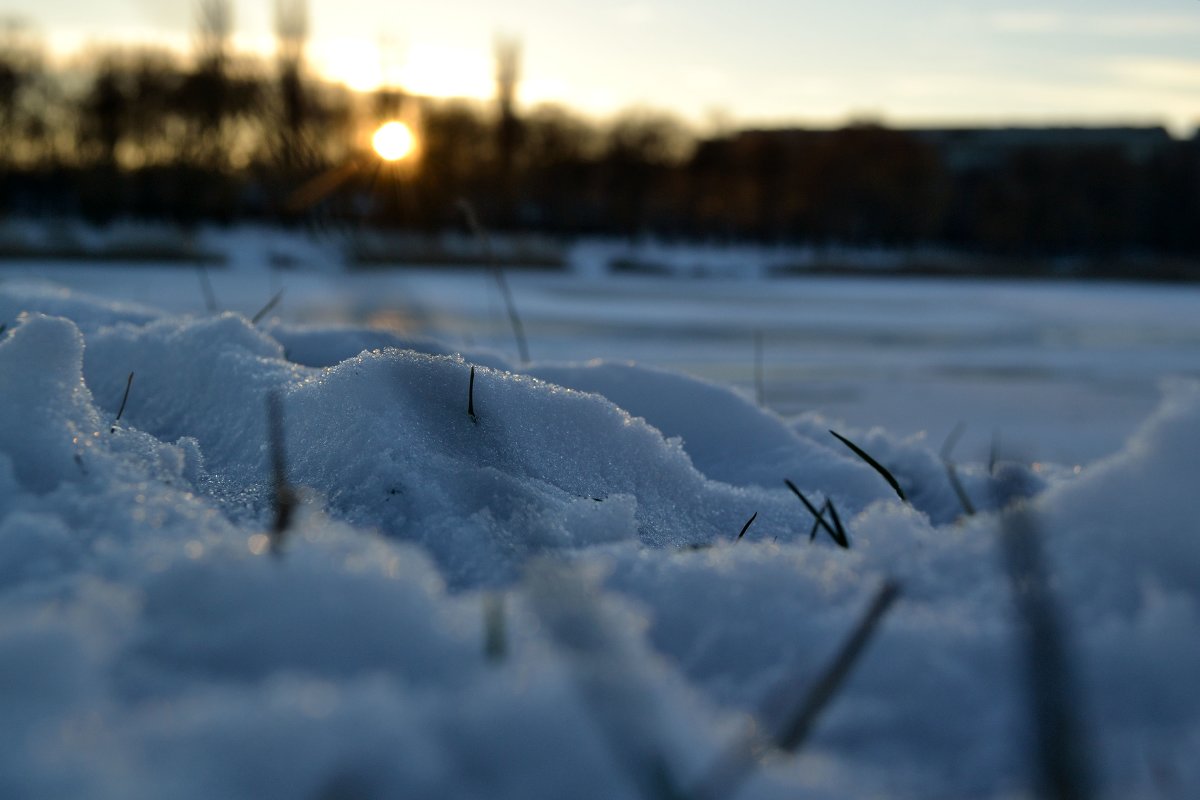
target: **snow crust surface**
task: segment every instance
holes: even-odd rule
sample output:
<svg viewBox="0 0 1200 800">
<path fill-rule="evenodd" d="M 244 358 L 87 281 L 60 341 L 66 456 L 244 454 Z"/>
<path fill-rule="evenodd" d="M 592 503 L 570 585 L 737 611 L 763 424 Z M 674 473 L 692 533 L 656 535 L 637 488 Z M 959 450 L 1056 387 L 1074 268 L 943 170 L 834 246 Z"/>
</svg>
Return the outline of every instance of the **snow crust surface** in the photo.
<svg viewBox="0 0 1200 800">
<path fill-rule="evenodd" d="M 181 317 L 52 289 L 2 285 L 0 292 L 0 631 L 0 796 L 17 798 L 650 797 L 666 784 L 691 792 L 752 719 L 767 729 L 781 723 L 780 688 L 812 686 L 882 583 L 895 579 L 904 592 L 800 753 L 759 764 L 738 797 L 1014 797 L 1034 792 L 1034 730 L 1026 694 L 1021 630 L 999 544 L 1004 524 L 985 464 L 959 464 L 958 476 L 979 513 L 966 518 L 937 453 L 881 431 L 842 430 L 891 468 L 911 500 L 907 505 L 813 415 L 786 421 L 716 384 L 627 363 L 537 364 L 517 373 L 503 358 L 357 327 L 251 325 L 243 316 Z M 1178 382 L 1121 451 L 1081 469 L 1001 464 L 1025 483 L 1076 684 L 1088 772 L 1104 797 L 1199 796 L 1200 553 L 1195 512 L 1200 386 Z M 271 392 L 281 398 L 287 478 L 303 499 L 278 557 L 268 547 L 274 500 L 266 408 Z M 817 505 L 831 499 L 847 527 L 850 550 L 808 536 L 814 519 L 782 483 L 787 477 Z M 121 420 L 116 419 L 129 372 L 136 374 Z M 472 366 L 475 419 L 466 414 Z"/>
</svg>

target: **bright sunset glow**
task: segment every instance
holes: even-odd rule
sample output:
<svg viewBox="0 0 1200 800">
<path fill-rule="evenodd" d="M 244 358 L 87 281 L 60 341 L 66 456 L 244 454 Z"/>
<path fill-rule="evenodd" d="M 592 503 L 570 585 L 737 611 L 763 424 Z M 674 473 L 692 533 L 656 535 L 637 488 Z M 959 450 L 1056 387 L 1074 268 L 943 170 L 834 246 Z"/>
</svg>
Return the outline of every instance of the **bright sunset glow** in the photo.
<svg viewBox="0 0 1200 800">
<path fill-rule="evenodd" d="M 367 39 L 346 38 L 315 42 L 311 50 L 313 62 L 319 72 L 327 79 L 342 83 L 354 90 L 367 92 L 390 86 L 399 87 L 410 93 L 438 97 L 467 97 L 481 99 L 490 97 L 494 90 L 492 55 L 486 44 L 469 46 L 418 42 L 404 45 L 381 44 Z"/>
<path fill-rule="evenodd" d="M 366 92 L 389 87 L 414 95 L 491 99 L 496 89 L 492 31 L 505 30 L 523 42 L 519 104 L 555 101 L 591 115 L 606 115 L 624 107 L 642 105 L 672 111 L 698 123 L 717 109 L 742 124 L 837 125 L 849 119 L 878 118 L 893 125 L 1167 123 L 1178 135 L 1189 135 L 1200 121 L 1199 62 L 1194 42 L 1200 30 L 1200 3 L 1195 0 L 1113 0 L 948 4 L 941 0 L 913 0 L 905 5 L 876 0 L 845 4 L 781 3 L 769 0 L 748 0 L 734 13 L 716 0 L 699 0 L 689 6 L 641 0 L 611 4 L 461 2 L 420 6 L 420 11 L 400 16 L 381 0 L 308 0 L 313 24 L 305 58 L 314 75 Z M 113 3 L 54 0 L 43 3 L 17 3 L 20 17 L 47 40 L 50 56 L 65 64 L 95 42 L 154 43 L 185 57 L 195 48 L 193 5 L 129 0 Z M 276 50 L 269 3 L 250 4 L 235 17 L 234 50 L 270 61 Z M 626 43 L 619 59 L 605 43 Z"/>
<path fill-rule="evenodd" d="M 462 97 L 485 98 L 491 97 L 494 91 L 494 66 L 491 53 L 486 44 L 482 46 L 453 46 L 417 42 L 407 47 L 397 76 L 401 85 L 413 93 L 441 97 Z"/>
<path fill-rule="evenodd" d="M 375 91 L 385 84 L 384 65 L 377 47 L 368 40 L 346 38 L 315 42 L 311 50 L 312 59 L 317 71 L 327 79 L 344 84 L 353 90 L 363 92 Z"/>
<path fill-rule="evenodd" d="M 377 154 L 386 161 L 393 162 L 403 159 L 413 152 L 416 142 L 414 134 L 405 123 L 397 121 L 390 121 L 381 126 L 372 137 L 372 145 Z"/>
</svg>

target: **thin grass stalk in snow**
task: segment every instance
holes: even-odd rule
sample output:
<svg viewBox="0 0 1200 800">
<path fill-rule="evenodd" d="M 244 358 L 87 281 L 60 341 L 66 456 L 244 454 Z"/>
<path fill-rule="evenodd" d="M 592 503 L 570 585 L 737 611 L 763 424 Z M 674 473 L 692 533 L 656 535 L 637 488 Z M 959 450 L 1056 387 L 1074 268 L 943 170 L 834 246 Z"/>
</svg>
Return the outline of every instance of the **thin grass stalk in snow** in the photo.
<svg viewBox="0 0 1200 800">
<path fill-rule="evenodd" d="M 815 518 L 812 526 L 810 530 L 809 539 L 810 543 L 814 541 L 817 533 L 821 528 L 824 515 L 824 508 L 822 508 L 820 516 Z"/>
<path fill-rule="evenodd" d="M 785 478 L 784 481 L 790 490 L 798 497 L 815 519 L 815 524 L 825 529 L 832 539 L 840 546 L 847 549 L 849 545 L 843 531 L 836 530 L 825 520 L 824 513 L 818 510 L 805 496 L 794 483 Z"/>
<path fill-rule="evenodd" d="M 127 377 L 127 382 L 119 408 L 113 423 L 110 428 L 110 433 L 114 433 L 117 424 L 121 419 L 127 403 L 130 392 L 132 381 L 134 377 L 134 373 L 132 370 Z"/>
<path fill-rule="evenodd" d="M 1023 479 L 1013 472 L 1008 478 L 994 481 L 993 486 L 1001 513 L 1001 548 L 1021 629 L 1031 718 L 1035 731 L 1036 748 L 1034 759 L 1038 772 L 1039 796 L 1059 800 L 1085 800 L 1093 795 L 1085 731 L 1082 724 L 1076 682 L 1057 604 L 1053 596 L 1039 542 L 1040 534 L 1033 511 L 1017 499 L 1026 493 L 1020 484 Z"/>
<path fill-rule="evenodd" d="M 948 480 L 960 503 L 966 516 L 972 516 L 977 512 L 970 498 L 958 477 L 955 464 L 951 461 L 947 460 L 943 462 L 947 473 Z"/>
<path fill-rule="evenodd" d="M 890 471 L 852 441 L 833 430 L 828 431 L 882 476 L 886 480 L 902 501 L 907 502 L 906 496 L 897 480 Z"/>
<path fill-rule="evenodd" d="M 202 261 L 197 266 L 197 273 L 205 305 L 206 310 L 210 315 L 218 313 L 219 308 L 206 266 Z"/>
<path fill-rule="evenodd" d="M 666 734 L 657 711 L 659 703 L 654 689 L 640 676 L 628 638 L 615 628 L 605 612 L 596 593 L 573 568 L 546 560 L 531 565 L 526 577 L 529 602 L 547 634 L 564 656 L 579 695 L 615 763 L 620 765 L 639 796 L 645 800 L 680 800 L 689 796 L 682 791 L 667 758 Z"/>
<path fill-rule="evenodd" d="M 284 293 L 284 289 L 280 288 L 256 314 L 252 317 L 250 321 L 252 325 L 256 325 L 260 321 L 276 306 L 281 299 Z"/>
<path fill-rule="evenodd" d="M 959 421 L 948 436 L 940 452 L 941 458 L 947 474 L 948 480 L 960 503 L 966 516 L 974 516 L 976 510 L 970 498 L 958 477 L 955 463 L 950 458 L 951 453 L 965 429 L 965 425 Z"/>
<path fill-rule="evenodd" d="M 730 746 L 704 775 L 691 794 L 692 800 L 727 800 L 734 797 L 741 785 L 755 769 L 759 759 L 773 749 L 794 755 L 801 749 L 824 710 L 838 693 L 876 631 L 880 622 L 900 593 L 899 585 L 889 579 L 879 590 L 861 619 L 817 681 L 802 697 L 797 698 L 794 680 L 786 680 L 767 696 L 760 718 L 769 718 L 780 708 L 785 709 L 777 725 L 757 724 Z"/>
<path fill-rule="evenodd" d="M 748 530 L 756 519 L 758 514 L 757 510 L 745 523 L 741 529 L 735 541 L 735 543 L 740 541 L 745 535 Z"/>
<path fill-rule="evenodd" d="M 466 199 L 459 199 L 458 207 L 465 219 L 468 226 L 481 245 L 505 304 L 518 349 L 521 364 L 528 364 L 530 360 L 527 343 L 521 319 L 517 311 L 513 297 L 504 272 L 495 256 L 489 236 L 479 221 L 472 205 Z"/>
<path fill-rule="evenodd" d="M 473 399 L 475 379 L 475 368 L 473 365 L 470 370 L 468 397 L 468 401 L 467 414 L 473 423 L 478 424 L 478 418 L 475 412 Z"/>
<path fill-rule="evenodd" d="M 497 592 L 488 592 L 483 594 L 484 635 L 484 654 L 487 662 L 495 664 L 503 661 L 507 653 L 507 631 L 504 594 Z"/>
<path fill-rule="evenodd" d="M 834 527 L 839 537 L 836 541 L 844 548 L 849 549 L 849 543 L 848 536 L 837 511 L 832 499 L 828 498 L 822 511 L 828 511 Z"/>
<path fill-rule="evenodd" d="M 517 311 L 515 303 L 504 272 L 497 263 L 493 265 L 493 274 L 504 300 L 517 344 L 520 359 L 522 364 L 528 364 L 530 360 L 527 343 L 521 319 Z"/>
<path fill-rule="evenodd" d="M 834 530 L 840 537 L 834 535 L 834 541 L 840 544 L 844 541 L 844 546 L 848 548 L 848 538 L 844 528 L 833 504 L 831 499 L 827 498 L 820 510 L 819 516 L 815 521 L 810 531 L 809 538 L 810 542 L 814 541 L 817 532 L 821 527 L 820 522 L 824 520 L 826 513 L 829 513 L 832 521 Z"/>
<path fill-rule="evenodd" d="M 291 525 L 296 504 L 296 494 L 286 478 L 286 458 L 282 401 L 278 391 L 272 391 L 268 396 L 268 444 L 270 452 L 273 500 L 273 520 L 270 535 L 270 551 L 277 556 L 281 555 L 283 542 Z"/>
<path fill-rule="evenodd" d="M 900 593 L 899 585 L 889 579 L 879 590 L 854 630 L 844 643 L 833 660 L 823 673 L 795 714 L 791 715 L 777 736 L 779 747 L 788 752 L 796 752 L 803 744 L 823 710 L 837 693 L 857 661 L 881 620 Z"/>
<path fill-rule="evenodd" d="M 764 339 L 762 330 L 755 330 L 754 335 L 755 373 L 756 401 L 759 407 L 765 407 L 765 390 L 764 367 L 763 359 L 764 357 Z"/>
</svg>

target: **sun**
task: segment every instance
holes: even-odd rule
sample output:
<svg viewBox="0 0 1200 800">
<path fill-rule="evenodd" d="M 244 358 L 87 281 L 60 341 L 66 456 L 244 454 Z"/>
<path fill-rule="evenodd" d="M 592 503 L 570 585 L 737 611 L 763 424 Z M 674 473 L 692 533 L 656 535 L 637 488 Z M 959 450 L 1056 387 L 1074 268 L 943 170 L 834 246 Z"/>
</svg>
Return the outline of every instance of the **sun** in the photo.
<svg viewBox="0 0 1200 800">
<path fill-rule="evenodd" d="M 416 145 L 416 138 L 409 126 L 399 121 L 389 121 L 382 125 L 374 134 L 372 138 L 372 145 L 379 157 L 386 161 L 391 162 L 402 160 L 412 153 Z"/>
</svg>

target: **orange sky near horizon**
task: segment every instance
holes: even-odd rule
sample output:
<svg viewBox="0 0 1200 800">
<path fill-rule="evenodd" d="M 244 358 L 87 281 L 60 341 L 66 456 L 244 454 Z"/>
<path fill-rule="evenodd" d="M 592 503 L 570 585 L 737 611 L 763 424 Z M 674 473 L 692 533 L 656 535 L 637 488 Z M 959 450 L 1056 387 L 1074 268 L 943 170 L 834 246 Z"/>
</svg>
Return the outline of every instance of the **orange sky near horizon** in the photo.
<svg viewBox="0 0 1200 800">
<path fill-rule="evenodd" d="M 939 0 L 912 0 L 902 5 L 879 0 L 850 0 L 835 7 L 809 0 L 745 0 L 735 9 L 717 0 L 666 0 L 598 5 L 566 0 L 510 0 L 502 6 L 480 0 L 403 7 L 379 0 L 311 0 L 308 61 L 319 74 L 363 91 L 388 83 L 421 95 L 487 98 L 493 93 L 492 46 L 498 30 L 523 41 L 524 50 L 520 101 L 527 106 L 551 100 L 599 117 L 635 105 L 663 108 L 699 125 L 716 118 L 741 124 L 833 124 L 867 116 L 896 124 L 1122 124 L 1165 124 L 1178 134 L 1189 134 L 1200 121 L 1200 3 L 1193 0 L 1144 0 L 1135 7 L 1120 0 L 1048 0 L 1035 4 L 979 0 L 969 9 Z M 151 0 L 43 0 L 5 15 L 27 20 L 59 58 L 97 42 L 152 43 L 184 52 L 191 46 L 195 4 L 160 5 Z M 271 0 L 235 5 L 235 47 L 268 57 L 274 48 Z"/>
</svg>

